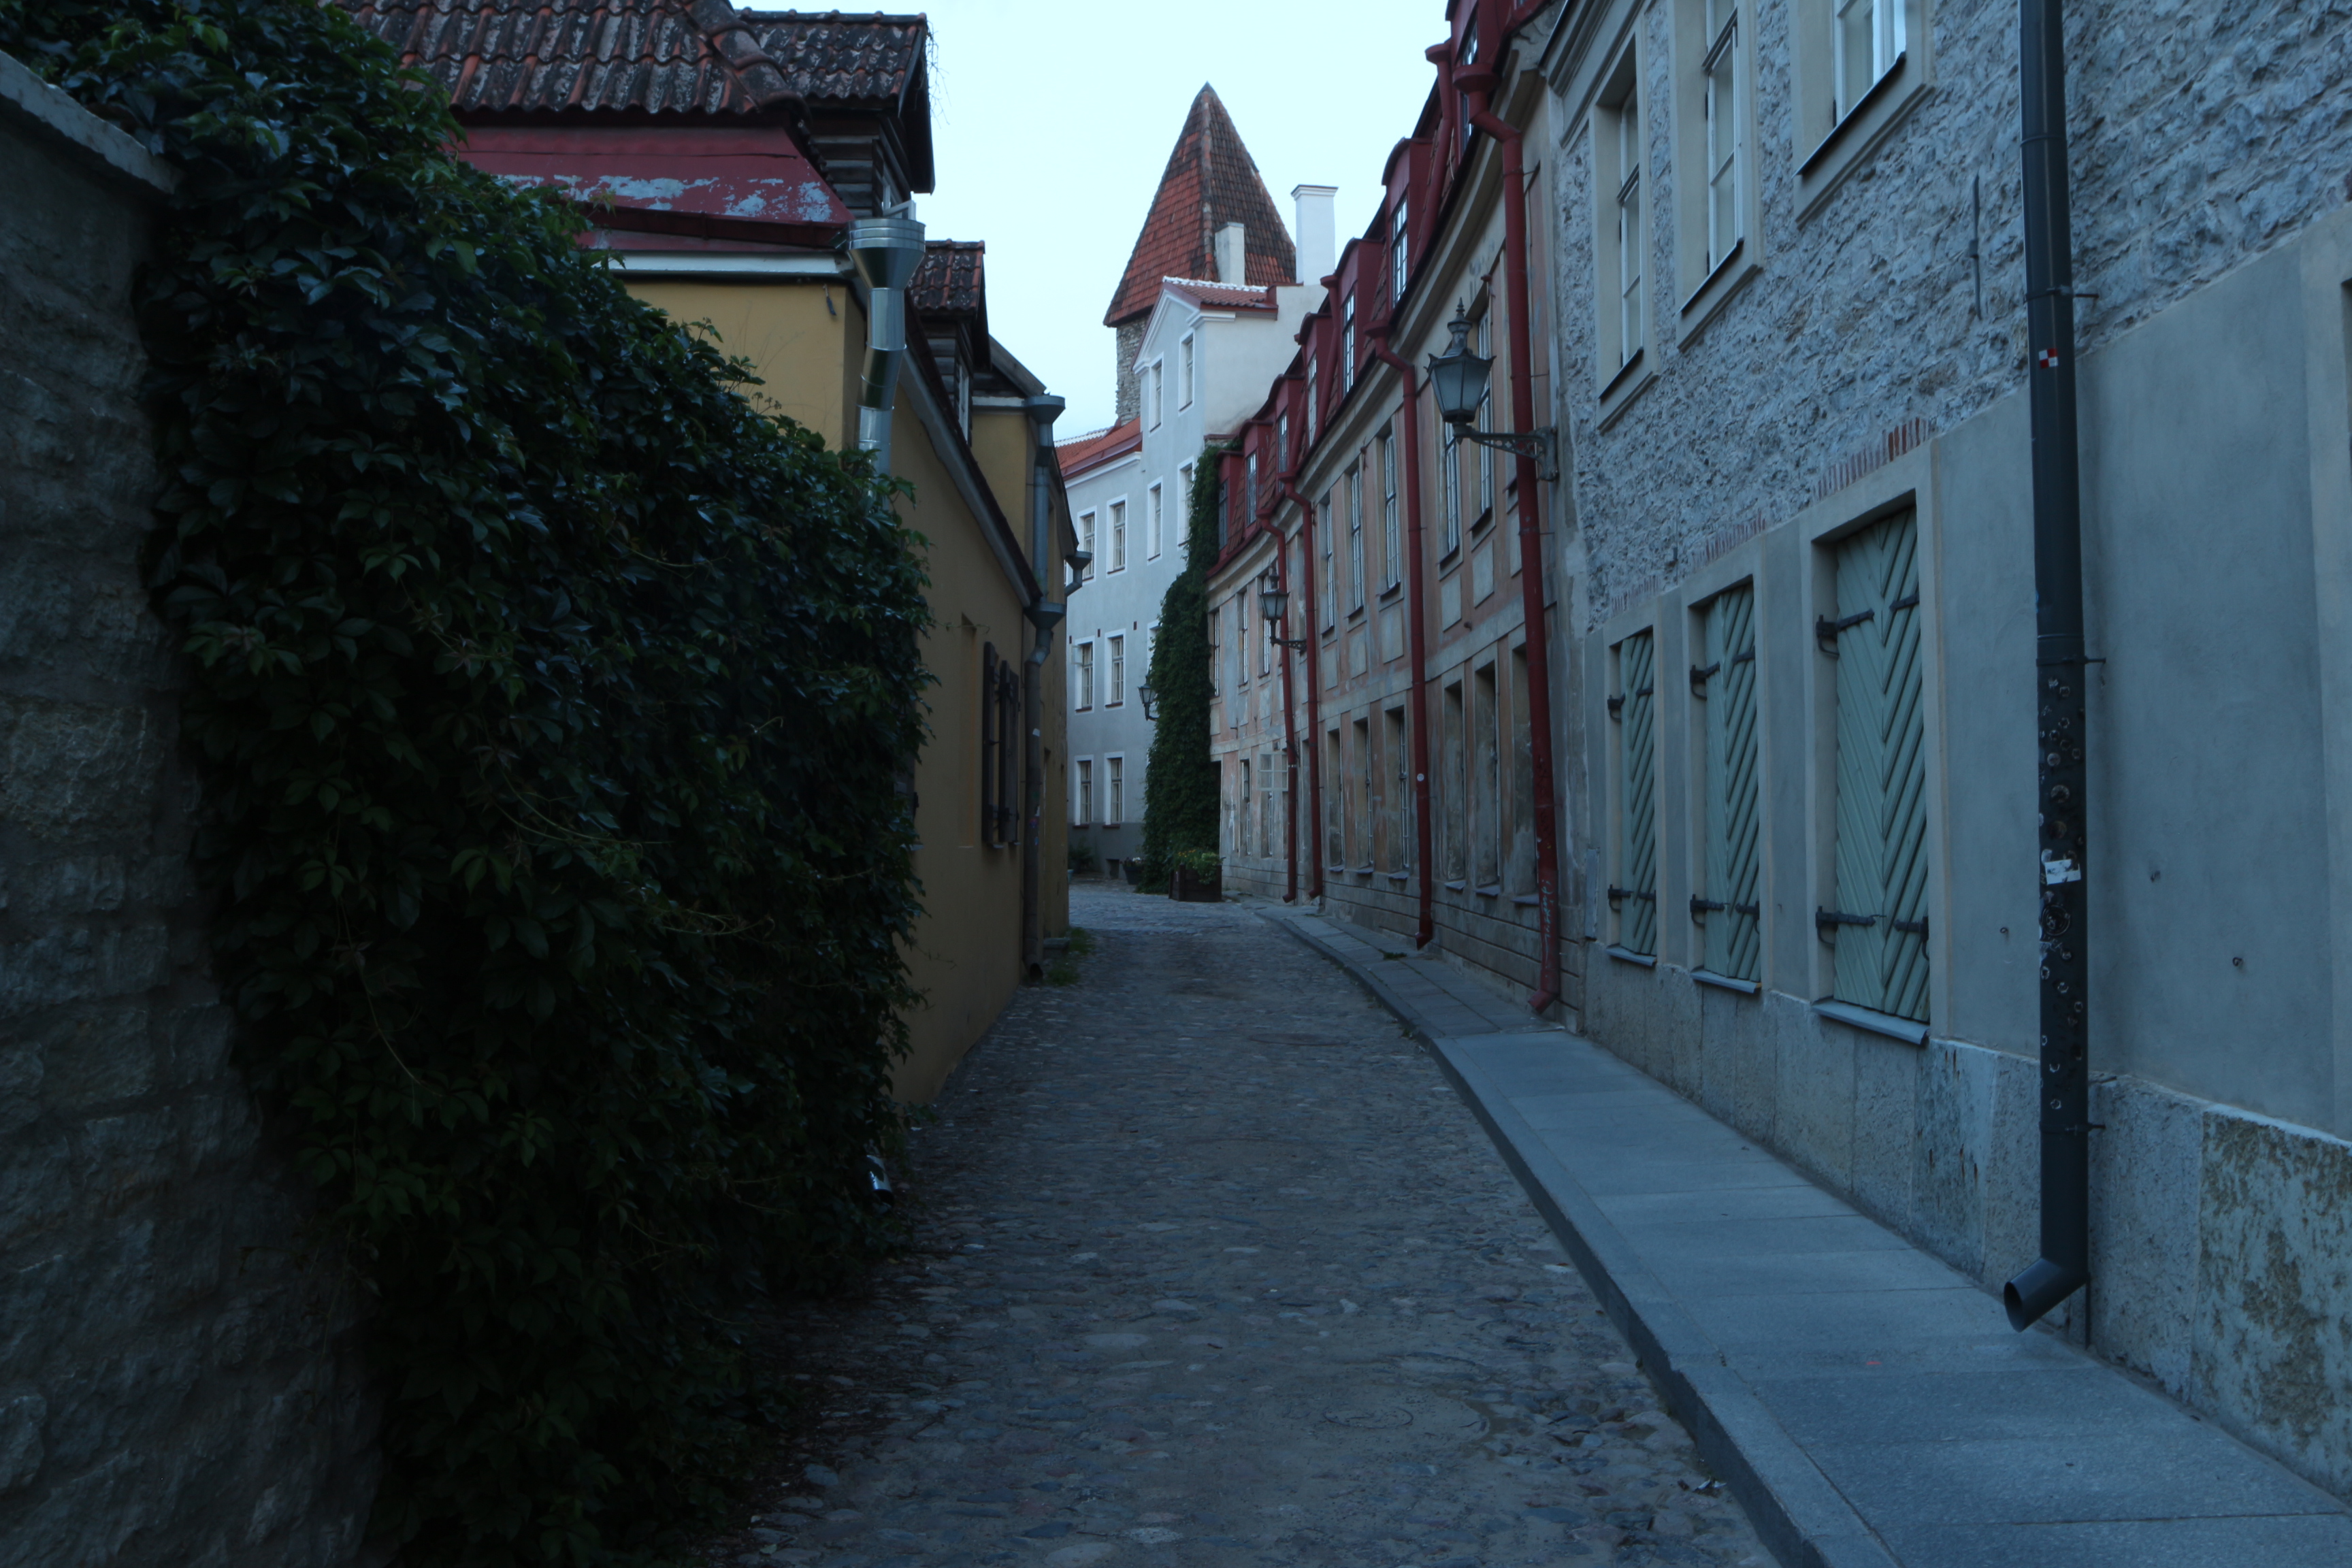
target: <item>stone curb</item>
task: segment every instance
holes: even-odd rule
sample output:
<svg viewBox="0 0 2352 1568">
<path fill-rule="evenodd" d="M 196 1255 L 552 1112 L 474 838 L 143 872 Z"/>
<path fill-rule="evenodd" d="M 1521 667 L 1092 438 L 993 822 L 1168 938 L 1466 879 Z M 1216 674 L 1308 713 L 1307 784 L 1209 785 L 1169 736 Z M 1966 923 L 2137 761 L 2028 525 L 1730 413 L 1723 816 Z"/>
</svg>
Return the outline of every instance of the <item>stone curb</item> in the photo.
<svg viewBox="0 0 2352 1568">
<path fill-rule="evenodd" d="M 1703 1458 L 1725 1481 L 1783 1568 L 1895 1568 L 1895 1560 L 1850 1505 L 1639 1260 L 1622 1234 L 1502 1098 L 1485 1092 L 1484 1073 L 1459 1048 L 1469 1040 L 1434 1035 L 1414 1008 L 1382 979 L 1283 912 L 1259 910 L 1260 916 L 1340 967 L 1406 1024 L 1479 1121 L 1608 1315 L 1626 1338 L 1666 1399 L 1668 1409 L 1689 1428 Z M 1567 1032 L 1532 1018 L 1524 1034 Z"/>
</svg>

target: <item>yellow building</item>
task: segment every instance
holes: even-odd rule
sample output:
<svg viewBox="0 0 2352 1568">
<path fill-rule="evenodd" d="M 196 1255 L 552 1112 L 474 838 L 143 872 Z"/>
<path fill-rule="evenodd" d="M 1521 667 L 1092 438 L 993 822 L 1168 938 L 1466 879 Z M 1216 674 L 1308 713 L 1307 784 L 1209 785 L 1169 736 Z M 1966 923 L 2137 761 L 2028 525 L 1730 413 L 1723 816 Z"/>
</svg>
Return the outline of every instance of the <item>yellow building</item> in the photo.
<svg viewBox="0 0 2352 1568">
<path fill-rule="evenodd" d="M 899 514 L 922 542 L 929 581 L 929 738 L 912 772 L 924 914 L 908 958 L 923 1003 L 908 1021 L 914 1045 L 895 1079 L 902 1100 L 927 1101 L 1041 959 L 1044 938 L 1067 931 L 1062 622 L 1067 560 L 1076 548 L 1051 437 L 1061 402 L 987 334 L 982 247 L 926 239 L 910 197 L 932 187 L 926 24 L 920 16 L 737 13 L 720 0 L 614 0 L 584 7 L 584 25 L 541 36 L 530 0 L 344 0 L 361 22 L 446 86 L 467 134 L 460 154 L 495 174 L 557 188 L 582 205 L 592 245 L 608 251 L 632 292 L 682 321 L 704 323 L 761 378 L 754 397 L 840 447 L 863 447 L 913 489 Z"/>
</svg>

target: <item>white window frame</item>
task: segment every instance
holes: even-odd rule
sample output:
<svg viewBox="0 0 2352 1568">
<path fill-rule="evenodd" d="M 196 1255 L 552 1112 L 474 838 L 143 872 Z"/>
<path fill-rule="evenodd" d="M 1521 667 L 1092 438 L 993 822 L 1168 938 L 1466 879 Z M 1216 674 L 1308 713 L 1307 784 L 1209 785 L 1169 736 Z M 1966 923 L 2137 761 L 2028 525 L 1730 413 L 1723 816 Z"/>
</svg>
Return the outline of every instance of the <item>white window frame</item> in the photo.
<svg viewBox="0 0 2352 1568">
<path fill-rule="evenodd" d="M 1344 297 L 1341 327 L 1342 372 L 1343 398 L 1351 392 L 1356 376 L 1356 296 L 1352 290 Z"/>
<path fill-rule="evenodd" d="M 1079 580 L 1081 584 L 1090 580 L 1095 574 L 1095 566 L 1091 558 L 1095 550 L 1097 511 L 1090 508 L 1079 513 L 1076 529 L 1079 550 L 1089 557 L 1087 564 L 1081 569 Z"/>
<path fill-rule="evenodd" d="M 1590 120 L 1589 139 L 1592 182 L 1596 297 L 1595 368 L 1604 424 L 1654 376 L 1656 355 L 1646 351 L 1654 336 L 1648 279 L 1651 259 L 1647 151 L 1643 58 L 1638 40 L 1628 47 L 1601 79 L 1604 83 Z M 1628 263 L 1639 269 L 1636 277 L 1626 277 Z"/>
<path fill-rule="evenodd" d="M 1398 489 L 1398 463 L 1395 439 L 1391 430 L 1382 430 L 1378 438 L 1381 464 L 1382 508 L 1383 593 L 1396 589 L 1402 584 L 1403 555 Z"/>
<path fill-rule="evenodd" d="M 1147 496 L 1147 559 L 1157 559 L 1162 551 L 1164 533 L 1164 489 L 1162 481 L 1154 481 L 1149 486 Z"/>
<path fill-rule="evenodd" d="M 1108 753 L 1102 759 L 1104 765 L 1104 793 L 1102 826 L 1107 828 L 1124 826 L 1126 818 L 1124 764 L 1124 753 Z"/>
<path fill-rule="evenodd" d="M 1108 652 L 1104 704 L 1106 708 L 1122 706 L 1124 700 L 1125 634 L 1110 634 L 1106 638 Z"/>
<path fill-rule="evenodd" d="M 1149 427 L 1157 429 L 1163 422 L 1165 410 L 1164 359 L 1154 359 L 1148 370 Z"/>
<path fill-rule="evenodd" d="M 1318 503 L 1318 523 L 1322 545 L 1321 601 L 1321 624 L 1327 634 L 1335 626 L 1339 598 L 1336 563 L 1335 512 L 1332 491 L 1328 489 Z"/>
<path fill-rule="evenodd" d="M 1106 504 L 1108 554 L 1108 573 L 1118 573 L 1125 570 L 1127 563 L 1127 498 L 1119 497 L 1110 500 Z"/>
<path fill-rule="evenodd" d="M 1072 827 L 1092 826 L 1093 792 L 1093 757 L 1073 758 L 1072 788 L 1070 797 Z"/>
<path fill-rule="evenodd" d="M 1179 410 L 1191 406 L 1196 396 L 1196 341 L 1194 333 L 1186 333 L 1179 341 Z"/>
<path fill-rule="evenodd" d="M 1349 561 L 1351 613 L 1360 613 L 1366 605 L 1366 576 L 1364 549 L 1362 493 L 1364 484 L 1361 459 L 1346 469 L 1345 483 L 1348 497 L 1349 545 Z"/>
<path fill-rule="evenodd" d="M 1479 510 L 1471 526 L 1475 529 L 1493 522 L 1496 508 L 1496 453 L 1493 447 L 1482 443 L 1476 445 L 1479 482 Z M 1494 357 L 1492 309 L 1481 308 L 1475 329 L 1475 353 L 1490 360 Z M 1495 429 L 1493 380 L 1490 376 L 1481 399 L 1475 429 L 1489 430 Z"/>
<path fill-rule="evenodd" d="M 1676 181 L 1675 217 L 1678 234 L 1693 236 L 1695 243 L 1676 245 L 1675 286 L 1680 303 L 1681 340 L 1686 343 L 1762 266 L 1754 81 L 1755 0 L 1675 0 L 1675 50 L 1676 60 L 1675 147 L 1678 168 L 1694 171 L 1693 177 Z"/>
<path fill-rule="evenodd" d="M 1074 707 L 1078 711 L 1089 710 L 1093 706 L 1095 691 L 1094 679 L 1093 643 L 1090 638 L 1073 644 L 1075 679 L 1073 682 Z"/>
<path fill-rule="evenodd" d="M 1409 280 L 1410 263 L 1409 251 L 1409 200 L 1401 195 L 1397 201 L 1391 226 L 1391 283 L 1392 306 L 1402 301 Z"/>
<path fill-rule="evenodd" d="M 1903 121 L 1933 83 L 1931 0 L 1793 0 L 1790 6 L 1794 132 L 1792 142 L 1798 163 L 1797 219 L 1805 223 Z M 1869 58 L 1859 59 L 1854 50 L 1861 36 L 1866 36 Z M 1841 23 L 1859 24 L 1851 35 Z"/>
<path fill-rule="evenodd" d="M 1441 456 L 1441 485 L 1443 491 L 1442 521 L 1444 530 L 1440 560 L 1450 560 L 1459 552 L 1463 537 L 1462 479 L 1460 458 L 1462 445 L 1453 426 L 1447 426 L 1444 434 Z"/>
</svg>

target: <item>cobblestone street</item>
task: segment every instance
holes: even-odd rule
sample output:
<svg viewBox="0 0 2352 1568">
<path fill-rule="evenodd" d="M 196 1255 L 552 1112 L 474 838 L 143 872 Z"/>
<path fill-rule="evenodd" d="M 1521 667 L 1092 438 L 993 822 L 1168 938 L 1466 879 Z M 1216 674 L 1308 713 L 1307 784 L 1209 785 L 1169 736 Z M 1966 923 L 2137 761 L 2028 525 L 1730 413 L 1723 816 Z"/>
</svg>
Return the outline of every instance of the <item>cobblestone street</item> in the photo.
<svg viewBox="0 0 2352 1568">
<path fill-rule="evenodd" d="M 1538 1563 L 1763 1564 L 1769 1561 L 1737 1505 L 1704 1470 L 1466 1108 L 1397 1023 L 1336 968 L 1239 907 L 1187 905 L 1082 885 L 1072 915 L 1097 942 L 1072 985 L 1027 987 L 952 1080 L 918 1148 L 908 1187 L 923 1215 L 919 1252 L 880 1271 L 872 1298 L 800 1310 L 798 1366 L 831 1396 L 749 1530 L 713 1547 L 713 1560 L 876 1568 L 885 1564 L 1328 1564 L 1473 1568 Z"/>
</svg>

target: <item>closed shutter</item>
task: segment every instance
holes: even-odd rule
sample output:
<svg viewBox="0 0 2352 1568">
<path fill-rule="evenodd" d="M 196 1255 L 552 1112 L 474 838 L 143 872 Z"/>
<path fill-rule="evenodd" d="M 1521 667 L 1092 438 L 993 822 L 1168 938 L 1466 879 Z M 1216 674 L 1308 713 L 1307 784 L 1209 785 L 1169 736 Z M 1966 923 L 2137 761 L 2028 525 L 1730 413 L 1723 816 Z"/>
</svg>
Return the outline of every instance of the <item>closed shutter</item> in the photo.
<svg viewBox="0 0 2352 1568">
<path fill-rule="evenodd" d="M 1656 950 L 1656 852 L 1654 654 L 1652 633 L 1644 632 L 1627 637 L 1620 647 L 1620 741 L 1621 885 L 1611 888 L 1611 897 L 1619 912 L 1619 945 L 1634 953 L 1654 954 Z"/>
<path fill-rule="evenodd" d="M 1760 981 L 1759 785 L 1757 758 L 1754 590 L 1747 584 L 1717 595 L 1706 608 L 1704 643 L 1706 663 L 1694 672 L 1694 689 L 1705 698 L 1706 820 L 1705 896 L 1693 909 L 1704 923 L 1704 967 L 1726 977 Z"/>
<path fill-rule="evenodd" d="M 1837 653 L 1836 879 L 1837 908 L 1817 914 L 1820 931 L 1836 947 L 1832 994 L 1839 1001 L 1922 1022 L 1927 1017 L 1926 772 L 1916 514 L 1905 513 L 1864 529 L 1837 545 L 1834 568 L 1836 609 L 1815 627 L 1822 643 Z"/>
</svg>

